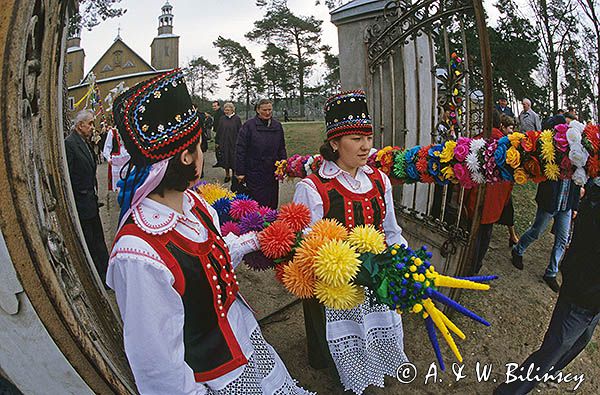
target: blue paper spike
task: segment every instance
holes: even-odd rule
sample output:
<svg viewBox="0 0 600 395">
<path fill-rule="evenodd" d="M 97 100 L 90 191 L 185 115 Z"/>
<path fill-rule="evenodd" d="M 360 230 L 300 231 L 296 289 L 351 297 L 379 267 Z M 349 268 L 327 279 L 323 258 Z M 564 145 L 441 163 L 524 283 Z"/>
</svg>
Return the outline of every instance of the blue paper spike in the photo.
<svg viewBox="0 0 600 395">
<path fill-rule="evenodd" d="M 481 323 L 486 326 L 490 326 L 490 323 L 476 314 L 461 305 L 457 302 L 451 299 L 437 291 L 434 290 L 432 293 L 432 297 L 436 300 L 453 308 L 461 313 L 466 316 L 476 321 Z"/>
<path fill-rule="evenodd" d="M 461 277 L 455 277 L 453 278 L 464 280 L 469 280 L 475 282 L 485 282 L 494 280 L 498 278 L 498 276 L 496 275 L 491 275 L 489 276 L 481 276 Z"/>
<path fill-rule="evenodd" d="M 445 371 L 445 366 L 443 360 L 436 333 L 434 324 L 430 316 L 425 319 L 425 324 L 429 338 L 434 350 L 441 369 L 443 371 Z"/>
</svg>

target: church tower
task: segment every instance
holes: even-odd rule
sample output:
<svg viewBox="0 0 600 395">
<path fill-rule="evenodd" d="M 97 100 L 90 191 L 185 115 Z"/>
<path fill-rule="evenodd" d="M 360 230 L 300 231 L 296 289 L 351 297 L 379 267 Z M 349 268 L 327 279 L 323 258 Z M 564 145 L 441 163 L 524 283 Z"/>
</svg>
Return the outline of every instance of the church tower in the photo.
<svg viewBox="0 0 600 395">
<path fill-rule="evenodd" d="M 67 51 L 64 64 L 66 76 L 66 83 L 68 87 L 71 86 L 78 85 L 82 80 L 84 76 L 84 67 L 85 53 L 81 45 L 80 29 L 78 28 L 67 38 Z"/>
<path fill-rule="evenodd" d="M 159 17 L 158 35 L 153 40 L 151 47 L 151 65 L 157 70 L 167 70 L 177 68 L 179 65 L 179 56 L 178 52 L 179 48 L 179 36 L 173 34 L 173 20 L 172 7 L 168 0 L 161 8 L 162 13 Z"/>
</svg>

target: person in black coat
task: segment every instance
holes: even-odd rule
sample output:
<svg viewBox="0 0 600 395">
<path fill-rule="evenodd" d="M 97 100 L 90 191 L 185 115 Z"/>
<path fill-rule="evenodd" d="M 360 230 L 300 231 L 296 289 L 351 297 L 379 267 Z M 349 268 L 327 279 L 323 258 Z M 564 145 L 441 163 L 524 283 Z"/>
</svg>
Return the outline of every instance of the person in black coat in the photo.
<svg viewBox="0 0 600 395">
<path fill-rule="evenodd" d="M 582 352 L 589 342 L 600 319 L 600 244 L 597 239 L 600 232 L 600 187 L 592 182 L 586 188 L 586 193 L 579 207 L 579 213 L 576 219 L 572 240 L 561 266 L 563 281 L 550 323 L 539 350 L 530 355 L 521 366 L 513 370 L 510 377 L 507 372 L 507 380 L 493 392 L 497 395 L 518 395 L 528 393 L 538 384 L 539 380 L 528 380 L 528 376 L 542 378 L 547 373 L 555 377 L 564 377 L 568 372 L 563 369 Z M 526 373 L 530 370 L 534 372 L 531 376 Z M 558 375 L 562 370 L 562 376 Z"/>
<path fill-rule="evenodd" d="M 94 264 L 103 283 L 105 283 L 107 267 L 109 258 L 100 217 L 97 192 L 96 162 L 90 146 L 88 140 L 94 131 L 94 113 L 89 110 L 83 110 L 75 116 L 73 132 L 65 139 L 66 153 L 69 173 L 77 210 L 86 243 Z"/>
<path fill-rule="evenodd" d="M 222 154 L 220 162 L 222 167 L 225 169 L 225 183 L 231 181 L 232 172 L 235 162 L 235 153 L 238 133 L 243 125 L 239 116 L 235 114 L 235 107 L 233 103 L 229 102 L 224 104 L 223 109 L 225 115 L 220 119 L 219 126 L 217 133 L 220 137 L 220 142 L 219 146 Z"/>
<path fill-rule="evenodd" d="M 260 204 L 275 209 L 278 205 L 279 184 L 274 175 L 276 161 L 282 160 L 287 158 L 283 127 L 281 123 L 272 117 L 272 102 L 267 99 L 261 99 L 257 105 L 257 115 L 244 123 L 238 135 L 236 149 L 235 168 L 236 182 L 241 184 L 246 193 Z M 237 184 L 234 189 L 241 191 Z"/>
<path fill-rule="evenodd" d="M 224 116 L 224 112 L 220 105 L 220 101 L 213 101 L 212 105 L 213 113 L 212 115 L 213 119 L 213 129 L 215 132 L 215 152 L 217 163 L 212 167 L 222 167 L 221 160 L 222 156 L 222 152 L 220 138 L 218 131 L 221 118 Z"/>
</svg>

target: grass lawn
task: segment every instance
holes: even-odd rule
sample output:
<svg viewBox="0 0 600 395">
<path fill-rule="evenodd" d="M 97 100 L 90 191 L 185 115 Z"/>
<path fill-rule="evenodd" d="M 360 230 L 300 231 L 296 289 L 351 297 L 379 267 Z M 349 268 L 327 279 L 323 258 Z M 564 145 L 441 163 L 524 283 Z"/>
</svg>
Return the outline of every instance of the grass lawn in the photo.
<svg viewBox="0 0 600 395">
<path fill-rule="evenodd" d="M 317 154 L 320 146 L 321 146 L 325 138 L 325 125 L 323 121 L 313 121 L 311 122 L 291 122 L 283 123 L 283 126 L 285 134 L 286 145 L 288 156 L 295 154 L 299 154 L 303 155 L 308 154 Z"/>
</svg>

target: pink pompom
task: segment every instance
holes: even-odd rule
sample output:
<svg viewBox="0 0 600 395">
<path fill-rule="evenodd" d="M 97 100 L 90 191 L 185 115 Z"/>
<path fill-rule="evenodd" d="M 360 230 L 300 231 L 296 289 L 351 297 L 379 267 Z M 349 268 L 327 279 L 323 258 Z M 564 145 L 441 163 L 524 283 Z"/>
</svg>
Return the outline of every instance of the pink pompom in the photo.
<svg viewBox="0 0 600 395">
<path fill-rule="evenodd" d="M 234 200 L 231 204 L 230 212 L 229 213 L 232 218 L 236 220 L 239 220 L 246 215 L 253 212 L 257 212 L 259 208 L 259 204 L 253 200 Z"/>
<path fill-rule="evenodd" d="M 239 236 L 240 234 L 240 229 L 238 224 L 234 222 L 228 221 L 221 225 L 221 233 L 223 237 L 228 235 L 229 233 L 233 233 L 234 235 Z"/>
</svg>

